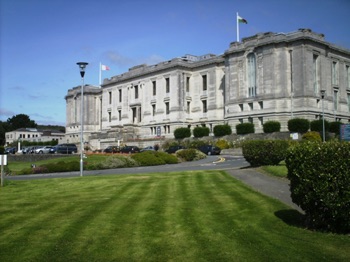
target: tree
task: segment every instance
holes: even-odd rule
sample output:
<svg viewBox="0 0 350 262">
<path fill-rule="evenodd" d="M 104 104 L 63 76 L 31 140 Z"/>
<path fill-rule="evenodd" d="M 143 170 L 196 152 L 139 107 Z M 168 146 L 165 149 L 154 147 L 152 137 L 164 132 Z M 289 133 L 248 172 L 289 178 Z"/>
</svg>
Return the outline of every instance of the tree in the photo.
<svg viewBox="0 0 350 262">
<path fill-rule="evenodd" d="M 12 117 L 13 118 L 9 118 L 8 117 L 7 122 L 10 126 L 10 131 L 19 129 L 20 128 L 36 128 L 37 126 L 36 122 L 34 120 L 30 120 L 30 117 L 27 115 L 23 114 L 19 114 Z"/>
</svg>

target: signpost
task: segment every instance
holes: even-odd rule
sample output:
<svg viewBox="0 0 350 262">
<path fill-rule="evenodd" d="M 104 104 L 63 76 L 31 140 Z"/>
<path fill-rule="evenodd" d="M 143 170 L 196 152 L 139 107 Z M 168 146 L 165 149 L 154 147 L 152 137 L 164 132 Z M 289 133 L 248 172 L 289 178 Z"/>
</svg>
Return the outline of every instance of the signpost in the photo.
<svg viewBox="0 0 350 262">
<path fill-rule="evenodd" d="M 342 124 L 340 127 L 340 140 L 343 141 L 350 141 L 350 124 Z"/>
<path fill-rule="evenodd" d="M 0 155 L 0 159 L 1 171 L 1 187 L 3 187 L 4 183 L 4 165 L 7 165 L 7 155 Z"/>
</svg>

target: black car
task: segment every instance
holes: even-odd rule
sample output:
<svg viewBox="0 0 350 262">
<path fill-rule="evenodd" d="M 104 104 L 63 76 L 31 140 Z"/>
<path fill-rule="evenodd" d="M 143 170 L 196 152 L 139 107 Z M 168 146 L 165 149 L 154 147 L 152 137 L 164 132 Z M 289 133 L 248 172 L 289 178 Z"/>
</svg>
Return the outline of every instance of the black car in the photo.
<svg viewBox="0 0 350 262">
<path fill-rule="evenodd" d="M 171 146 L 166 150 L 164 151 L 168 153 L 170 153 L 168 154 L 174 153 L 179 150 L 182 149 L 187 149 L 183 146 L 180 145 L 176 146 Z"/>
<path fill-rule="evenodd" d="M 16 149 L 15 147 L 10 147 L 12 148 L 6 148 L 5 150 L 5 154 L 15 154 L 17 150 Z"/>
<path fill-rule="evenodd" d="M 105 153 L 116 153 L 120 152 L 120 148 L 117 146 L 109 146 L 102 151 Z"/>
<path fill-rule="evenodd" d="M 210 145 L 205 145 L 201 146 L 197 149 L 199 150 L 207 155 L 220 155 L 221 151 L 222 150 L 218 147 Z"/>
<path fill-rule="evenodd" d="M 50 150 L 50 153 L 67 154 L 77 153 L 78 150 L 76 145 L 74 144 L 60 144 L 58 145 L 57 145 Z"/>
<path fill-rule="evenodd" d="M 120 151 L 122 153 L 126 153 L 130 154 L 132 153 L 136 153 L 140 152 L 140 149 L 136 146 L 125 146 L 121 148 Z"/>
</svg>

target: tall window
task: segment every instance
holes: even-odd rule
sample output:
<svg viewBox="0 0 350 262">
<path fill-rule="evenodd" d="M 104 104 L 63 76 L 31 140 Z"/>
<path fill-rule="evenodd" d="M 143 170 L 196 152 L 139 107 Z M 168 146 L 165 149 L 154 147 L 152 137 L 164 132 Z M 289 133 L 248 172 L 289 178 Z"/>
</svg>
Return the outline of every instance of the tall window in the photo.
<svg viewBox="0 0 350 262">
<path fill-rule="evenodd" d="M 314 54 L 313 57 L 313 82 L 314 92 L 315 94 L 319 94 L 319 73 L 318 64 L 319 62 L 318 55 Z"/>
<path fill-rule="evenodd" d="M 348 65 L 346 65 L 346 70 L 345 74 L 347 75 L 345 75 L 346 81 L 346 88 L 349 89 L 350 89 L 350 66 Z"/>
<path fill-rule="evenodd" d="M 350 112 L 350 93 L 347 93 L 347 97 L 348 107 L 348 112 Z"/>
<path fill-rule="evenodd" d="M 156 96 L 156 81 L 152 81 L 153 92 L 153 96 Z"/>
<path fill-rule="evenodd" d="M 187 114 L 191 113 L 190 112 L 190 103 L 192 102 L 188 101 L 187 102 Z"/>
<path fill-rule="evenodd" d="M 138 85 L 134 86 L 135 95 L 135 99 L 138 99 L 139 95 L 138 90 Z"/>
<path fill-rule="evenodd" d="M 333 99 L 334 106 L 334 110 L 337 111 L 338 109 L 338 90 L 334 90 Z"/>
<path fill-rule="evenodd" d="M 169 78 L 165 78 L 166 82 L 166 93 L 169 93 L 170 91 L 170 79 Z"/>
<path fill-rule="evenodd" d="M 155 116 L 156 112 L 156 105 L 154 104 L 152 104 L 152 115 Z"/>
<path fill-rule="evenodd" d="M 120 122 L 121 120 L 122 117 L 121 116 L 121 110 L 118 110 L 118 118 Z"/>
<path fill-rule="evenodd" d="M 248 62 L 247 66 L 248 78 L 248 97 L 255 97 L 256 95 L 256 59 L 254 54 L 252 53 L 250 54 L 249 54 L 247 58 Z"/>
<path fill-rule="evenodd" d="M 333 61 L 332 64 L 332 85 L 338 85 L 338 63 Z"/>
<path fill-rule="evenodd" d="M 109 110 L 108 115 L 108 121 L 111 122 L 111 117 L 112 119 L 111 115 L 111 112 Z"/>
<path fill-rule="evenodd" d="M 123 90 L 119 89 L 119 102 L 122 102 L 122 91 Z"/>
<path fill-rule="evenodd" d="M 203 113 L 206 113 L 207 111 L 207 100 L 202 100 L 203 109 Z"/>
<path fill-rule="evenodd" d="M 166 110 L 166 114 L 169 114 L 170 112 L 169 102 L 165 102 Z"/>
<path fill-rule="evenodd" d="M 207 75 L 202 75 L 202 83 L 203 91 L 206 91 L 207 89 Z"/>
<path fill-rule="evenodd" d="M 109 95 L 109 104 L 113 103 L 112 102 L 112 92 L 110 90 Z"/>
<path fill-rule="evenodd" d="M 190 77 L 186 77 L 186 92 L 189 92 L 190 90 Z"/>
</svg>

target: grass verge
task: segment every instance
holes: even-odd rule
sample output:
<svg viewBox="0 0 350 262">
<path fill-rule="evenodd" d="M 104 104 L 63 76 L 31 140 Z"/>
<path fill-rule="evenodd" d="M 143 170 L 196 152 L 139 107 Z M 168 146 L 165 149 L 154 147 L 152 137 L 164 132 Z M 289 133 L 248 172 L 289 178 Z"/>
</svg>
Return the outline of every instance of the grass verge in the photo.
<svg viewBox="0 0 350 262">
<path fill-rule="evenodd" d="M 20 181 L 9 181 L 7 187 L 1 188 L 0 219 L 0 249 L 2 261 L 287 261 L 346 261 L 350 256 L 350 241 L 349 236 L 322 233 L 305 230 L 300 224 L 301 215 L 284 204 L 255 192 L 222 171 L 185 172 L 116 176 L 86 177 L 59 179 Z"/>
</svg>

